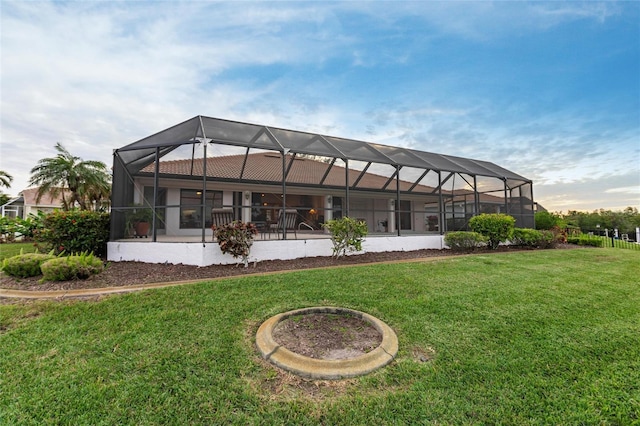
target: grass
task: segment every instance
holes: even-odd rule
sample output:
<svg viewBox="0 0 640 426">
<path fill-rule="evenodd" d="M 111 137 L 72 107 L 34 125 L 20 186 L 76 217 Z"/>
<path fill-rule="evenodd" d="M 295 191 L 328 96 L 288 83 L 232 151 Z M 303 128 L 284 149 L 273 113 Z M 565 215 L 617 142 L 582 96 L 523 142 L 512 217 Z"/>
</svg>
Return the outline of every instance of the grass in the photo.
<svg viewBox="0 0 640 426">
<path fill-rule="evenodd" d="M 23 251 L 25 253 L 31 253 L 35 251 L 34 243 L 30 242 L 28 243 L 6 243 L 0 244 L 0 261 L 6 258 L 18 255 Z"/>
<path fill-rule="evenodd" d="M 640 424 L 640 252 L 609 249 L 536 251 L 472 256 L 427 262 L 364 266 L 231 279 L 110 297 L 97 301 L 53 302 L 0 305 L 0 424 L 426 424 Z M 252 339 L 260 322 L 282 311 L 317 305 L 335 305 L 368 312 L 389 324 L 397 332 L 401 347 L 394 363 L 367 376 L 340 382 L 308 382 L 281 372 L 259 359 Z"/>
</svg>

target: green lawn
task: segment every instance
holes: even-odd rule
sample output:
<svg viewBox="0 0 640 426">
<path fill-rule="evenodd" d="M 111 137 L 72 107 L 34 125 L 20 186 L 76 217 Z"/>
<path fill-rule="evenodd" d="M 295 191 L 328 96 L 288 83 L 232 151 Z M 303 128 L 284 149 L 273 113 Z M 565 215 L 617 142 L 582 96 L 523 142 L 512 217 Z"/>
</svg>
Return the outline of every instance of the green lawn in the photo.
<svg viewBox="0 0 640 426">
<path fill-rule="evenodd" d="M 640 251 L 594 249 L 533 251 L 452 258 L 429 262 L 355 267 L 240 278 L 108 297 L 100 301 L 50 302 L 0 305 L 0 424 L 136 424 L 468 424 L 640 424 Z M 308 382 L 280 372 L 259 359 L 252 339 L 260 323 L 278 312 L 314 305 L 335 305 L 365 311 L 385 321 L 397 332 L 401 348 L 393 364 L 365 377 L 339 382 Z"/>
<path fill-rule="evenodd" d="M 0 244 L 0 261 L 6 258 L 18 255 L 23 251 L 23 253 L 31 253 L 35 251 L 34 243 L 30 242 L 28 243 L 6 243 Z"/>
</svg>

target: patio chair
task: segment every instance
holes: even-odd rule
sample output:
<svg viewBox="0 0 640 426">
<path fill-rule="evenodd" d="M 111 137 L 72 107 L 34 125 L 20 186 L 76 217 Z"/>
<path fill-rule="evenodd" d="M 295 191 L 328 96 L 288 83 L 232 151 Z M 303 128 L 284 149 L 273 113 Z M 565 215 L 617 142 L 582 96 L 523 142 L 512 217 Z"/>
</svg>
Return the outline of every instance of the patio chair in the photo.
<svg viewBox="0 0 640 426">
<path fill-rule="evenodd" d="M 296 224 L 298 216 L 298 213 L 296 209 L 285 209 L 283 215 L 283 210 L 279 211 L 277 223 L 272 225 L 278 235 L 282 232 L 284 238 L 285 231 L 293 231 L 296 239 L 297 239 L 297 233 Z"/>
<path fill-rule="evenodd" d="M 211 211 L 211 216 L 212 226 L 221 226 L 232 222 L 236 219 L 234 219 L 233 209 L 213 208 Z M 215 240 L 215 232 L 214 232 L 212 240 Z"/>
</svg>

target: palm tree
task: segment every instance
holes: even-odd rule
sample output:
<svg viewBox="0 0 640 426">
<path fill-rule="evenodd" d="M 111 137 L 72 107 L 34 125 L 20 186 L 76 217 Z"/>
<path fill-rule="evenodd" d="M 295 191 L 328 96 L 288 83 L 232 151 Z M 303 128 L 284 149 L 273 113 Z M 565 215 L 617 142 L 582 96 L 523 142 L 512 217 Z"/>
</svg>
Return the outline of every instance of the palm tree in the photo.
<svg viewBox="0 0 640 426">
<path fill-rule="evenodd" d="M 58 142 L 55 147 L 58 152 L 57 157 L 41 159 L 31 172 L 30 184 L 39 186 L 36 196 L 36 202 L 39 202 L 42 196 L 48 193 L 54 196 L 61 195 L 64 210 L 70 210 L 77 203 L 81 210 L 91 210 L 94 202 L 99 202 L 108 196 L 110 188 L 108 168 L 104 163 L 99 161 L 85 161 L 78 157 L 74 156 Z"/>
<path fill-rule="evenodd" d="M 0 170 L 0 186 L 3 187 L 10 188 L 13 177 L 9 174 L 6 172 L 2 170 Z"/>
</svg>

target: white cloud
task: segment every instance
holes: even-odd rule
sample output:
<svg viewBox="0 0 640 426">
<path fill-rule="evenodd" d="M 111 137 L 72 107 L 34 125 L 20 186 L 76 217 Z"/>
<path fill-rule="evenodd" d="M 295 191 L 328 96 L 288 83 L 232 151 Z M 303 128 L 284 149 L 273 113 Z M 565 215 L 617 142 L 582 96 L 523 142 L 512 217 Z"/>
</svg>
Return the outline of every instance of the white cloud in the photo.
<svg viewBox="0 0 640 426">
<path fill-rule="evenodd" d="M 609 118 L 574 110 L 554 111 L 532 116 L 527 103 L 505 105 L 490 99 L 479 99 L 459 89 L 462 71 L 452 69 L 401 87 L 406 90 L 379 92 L 392 78 L 379 66 L 394 63 L 411 65 L 417 50 L 423 55 L 449 35 L 482 43 L 539 31 L 584 18 L 601 24 L 620 11 L 616 4 L 573 3 L 403 2 L 396 3 L 356 2 L 326 3 L 138 2 L 3 2 L 2 22 L 2 115 L 0 123 L 2 159 L 0 167 L 16 177 L 12 193 L 26 187 L 28 172 L 38 159 L 52 155 L 57 141 L 82 158 L 102 160 L 110 165 L 112 150 L 199 114 L 346 137 L 492 161 L 531 179 L 540 186 L 542 199 L 556 186 L 587 192 L 590 179 L 614 180 L 620 184 L 603 187 L 602 193 L 612 197 L 627 194 L 619 189 L 630 185 L 610 173 L 616 160 L 639 155 L 637 134 L 608 123 L 608 132 L 598 122 Z M 379 74 L 380 85 L 363 86 L 358 93 L 349 90 L 360 74 L 352 75 L 355 67 Z M 425 24 L 413 27 L 406 26 L 407 21 L 418 19 Z M 382 40 L 402 40 L 385 47 Z M 563 192 L 559 197 L 569 201 L 573 197 Z M 267 77 L 259 72 L 274 67 Z"/>
<path fill-rule="evenodd" d="M 586 210 L 590 211 L 602 208 L 614 210 L 622 210 L 628 207 L 640 208 L 640 176 L 637 170 L 626 169 L 620 174 L 612 174 L 596 177 L 583 179 L 579 181 L 567 182 L 556 184 L 534 184 L 534 194 L 536 201 L 546 208 L 551 211 Z M 627 187 L 629 182 L 635 183 L 636 186 Z"/>
<path fill-rule="evenodd" d="M 637 186 L 632 186 L 616 188 L 612 188 L 605 190 L 605 193 L 609 193 L 618 194 L 618 193 L 625 194 L 640 194 L 640 183 L 639 181 Z"/>
<path fill-rule="evenodd" d="M 388 10 L 383 15 L 378 9 L 373 12 L 377 16 L 384 16 L 387 21 L 401 20 L 408 15 L 419 16 L 440 32 L 447 34 L 452 34 L 480 42 L 484 42 L 498 38 L 518 36 L 525 33 L 542 31 L 569 22 L 585 19 L 603 22 L 610 17 L 621 13 L 620 8 L 613 2 L 483 2 L 411 2 L 395 3 L 393 8 Z"/>
</svg>

